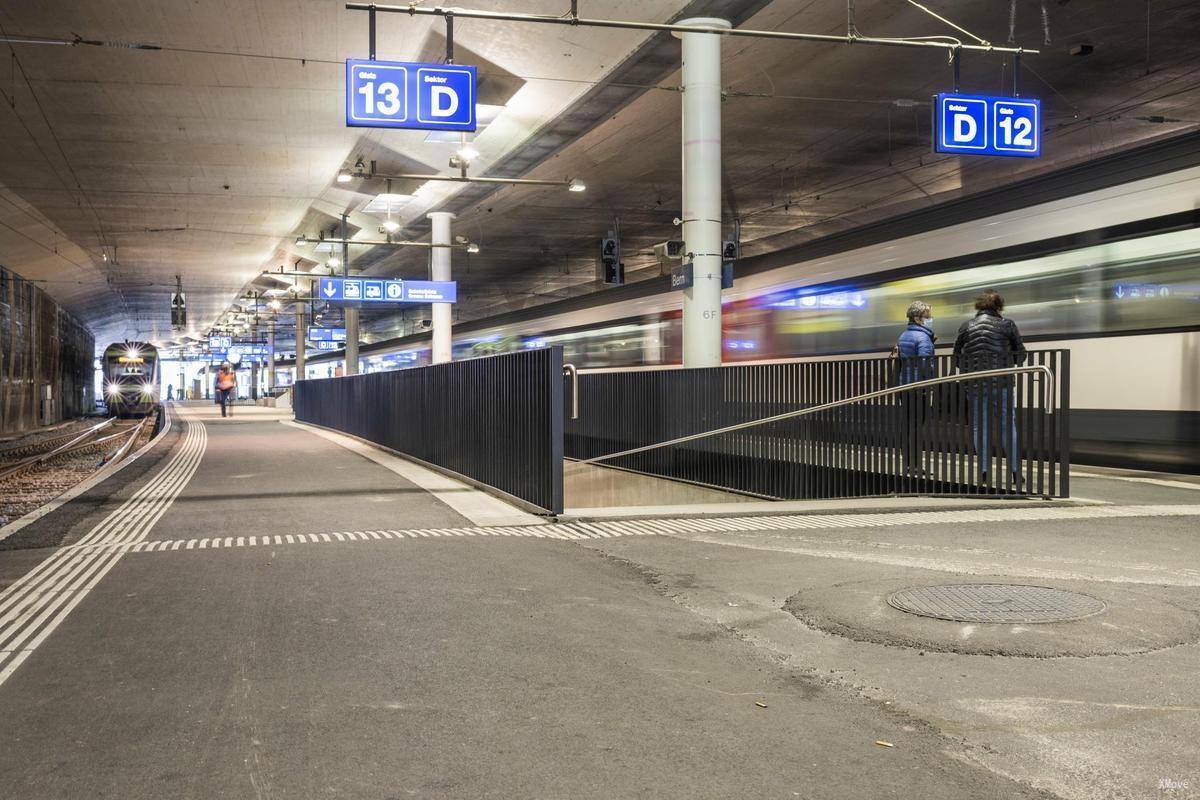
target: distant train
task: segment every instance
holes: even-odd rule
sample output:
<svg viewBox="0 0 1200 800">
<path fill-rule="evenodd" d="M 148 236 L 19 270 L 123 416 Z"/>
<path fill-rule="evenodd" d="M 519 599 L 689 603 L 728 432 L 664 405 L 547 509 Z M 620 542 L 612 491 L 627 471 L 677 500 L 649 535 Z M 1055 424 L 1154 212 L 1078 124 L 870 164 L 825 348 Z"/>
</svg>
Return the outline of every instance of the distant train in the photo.
<svg viewBox="0 0 1200 800">
<path fill-rule="evenodd" d="M 102 361 L 104 383 L 103 394 L 109 413 L 122 417 L 144 416 L 152 411 L 160 400 L 160 365 L 158 350 L 147 342 L 127 342 L 112 344 L 106 348 Z"/>
</svg>

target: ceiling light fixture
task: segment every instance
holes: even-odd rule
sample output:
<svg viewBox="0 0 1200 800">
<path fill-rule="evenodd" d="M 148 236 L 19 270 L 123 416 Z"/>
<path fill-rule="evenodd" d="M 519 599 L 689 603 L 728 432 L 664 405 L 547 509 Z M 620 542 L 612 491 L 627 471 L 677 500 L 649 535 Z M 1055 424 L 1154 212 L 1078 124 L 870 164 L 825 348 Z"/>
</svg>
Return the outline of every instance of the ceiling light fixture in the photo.
<svg viewBox="0 0 1200 800">
<path fill-rule="evenodd" d="M 275 311 L 279 311 L 282 307 L 281 301 L 277 299 L 273 299 L 267 304 L 271 309 Z"/>
<path fill-rule="evenodd" d="M 480 153 L 473 147 L 467 144 L 463 144 L 457 151 L 459 158 L 469 162 L 479 157 Z"/>
<path fill-rule="evenodd" d="M 335 257 L 326 260 L 326 266 L 332 268 L 338 267 L 341 263 L 339 259 Z"/>
<path fill-rule="evenodd" d="M 301 247 L 307 245 L 307 240 L 305 236 L 301 235 L 296 238 L 295 242 L 295 246 Z"/>
<path fill-rule="evenodd" d="M 479 244 L 473 243 L 469 243 L 466 248 L 466 252 L 469 254 L 476 254 L 480 252 Z"/>
<path fill-rule="evenodd" d="M 586 190 L 586 185 L 579 179 L 575 178 L 570 180 L 568 183 L 568 190 L 572 192 L 582 192 Z"/>
<path fill-rule="evenodd" d="M 336 179 L 338 183 L 346 183 L 352 180 L 353 176 L 349 170 L 343 169 L 338 172 Z"/>
<path fill-rule="evenodd" d="M 383 229 L 389 233 L 394 233 L 400 229 L 400 224 L 389 217 L 389 218 L 383 221 L 382 224 Z"/>
</svg>

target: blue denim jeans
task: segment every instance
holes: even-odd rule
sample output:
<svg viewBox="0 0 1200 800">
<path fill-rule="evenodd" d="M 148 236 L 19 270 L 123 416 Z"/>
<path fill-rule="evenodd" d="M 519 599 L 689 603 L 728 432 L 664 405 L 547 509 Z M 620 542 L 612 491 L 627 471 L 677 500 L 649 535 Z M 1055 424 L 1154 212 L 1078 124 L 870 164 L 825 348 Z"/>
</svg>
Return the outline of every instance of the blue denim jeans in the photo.
<svg viewBox="0 0 1200 800">
<path fill-rule="evenodd" d="M 969 390 L 972 419 L 972 433 L 976 452 L 980 459 L 980 471 L 986 474 L 990 466 L 992 425 L 1000 435 L 1000 443 L 1009 459 L 1009 470 L 1015 474 L 1020 474 L 1020 460 L 1015 412 L 1011 389 L 1007 387 L 983 386 Z"/>
</svg>

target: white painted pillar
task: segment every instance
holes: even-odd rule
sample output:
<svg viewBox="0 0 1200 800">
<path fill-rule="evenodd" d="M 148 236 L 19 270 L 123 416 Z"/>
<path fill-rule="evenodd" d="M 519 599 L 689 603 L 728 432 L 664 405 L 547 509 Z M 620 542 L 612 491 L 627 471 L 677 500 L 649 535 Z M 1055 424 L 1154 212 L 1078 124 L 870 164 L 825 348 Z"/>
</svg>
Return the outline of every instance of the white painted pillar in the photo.
<svg viewBox="0 0 1200 800">
<path fill-rule="evenodd" d="M 274 321 L 268 329 L 267 340 L 267 347 L 268 351 L 267 358 L 266 389 L 268 394 L 272 393 L 275 387 L 275 332 Z"/>
<path fill-rule="evenodd" d="M 722 360 L 721 297 L 722 262 L 721 257 L 722 227 L 721 176 L 721 34 L 676 32 L 676 36 L 682 40 L 682 130 L 682 212 L 685 253 L 692 253 L 694 284 L 683 292 L 683 334 L 684 366 L 689 368 L 719 366 Z M 732 26 L 727 20 L 704 17 L 683 20 L 678 24 L 728 29 Z"/>
<path fill-rule="evenodd" d="M 294 383 L 305 379 L 306 361 L 305 357 L 306 323 L 304 304 L 300 302 L 297 306 L 296 319 L 295 374 Z"/>
<path fill-rule="evenodd" d="M 359 311 L 358 307 L 345 307 L 346 338 L 344 375 L 353 375 L 358 374 L 360 322 Z"/>
<path fill-rule="evenodd" d="M 451 281 L 451 222 L 456 216 L 450 212 L 433 212 L 428 215 L 432 225 L 431 243 L 436 246 L 431 248 L 431 281 Z M 432 303 L 432 363 L 446 363 L 452 361 L 452 305 L 448 303 Z"/>
</svg>

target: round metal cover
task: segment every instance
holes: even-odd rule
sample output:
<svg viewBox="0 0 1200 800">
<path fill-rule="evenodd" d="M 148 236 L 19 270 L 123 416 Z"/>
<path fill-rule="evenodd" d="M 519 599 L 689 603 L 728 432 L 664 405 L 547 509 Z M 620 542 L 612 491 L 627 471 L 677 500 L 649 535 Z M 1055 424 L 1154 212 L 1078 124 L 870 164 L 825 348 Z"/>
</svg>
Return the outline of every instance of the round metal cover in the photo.
<svg viewBox="0 0 1200 800">
<path fill-rule="evenodd" d="M 928 617 L 959 622 L 994 623 L 1043 623 L 1079 620 L 1103 612 L 1106 607 L 1102 601 L 1088 595 L 1042 586 L 999 584 L 967 584 L 918 587 L 897 591 L 888 597 L 888 604 L 902 611 Z"/>
</svg>

